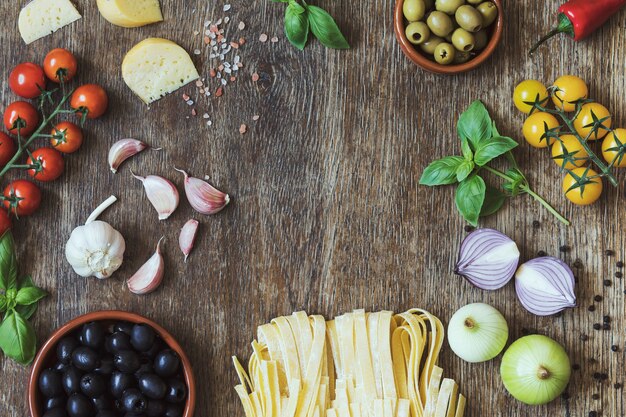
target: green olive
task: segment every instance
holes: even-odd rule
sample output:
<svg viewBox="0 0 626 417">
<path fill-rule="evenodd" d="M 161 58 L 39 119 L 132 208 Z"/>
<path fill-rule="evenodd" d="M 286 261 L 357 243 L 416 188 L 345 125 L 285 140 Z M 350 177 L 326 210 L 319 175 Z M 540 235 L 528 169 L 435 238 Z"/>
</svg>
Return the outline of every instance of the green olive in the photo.
<svg viewBox="0 0 626 417">
<path fill-rule="evenodd" d="M 483 2 L 485 0 L 467 0 L 467 3 L 473 5 L 477 5 Z"/>
<path fill-rule="evenodd" d="M 434 57 L 436 62 L 443 65 L 447 65 L 452 63 L 454 59 L 456 50 L 453 45 L 445 42 L 443 42 L 436 46 L 434 53 Z"/>
<path fill-rule="evenodd" d="M 457 9 L 464 4 L 465 4 L 465 0 L 436 0 L 435 5 L 436 10 L 443 12 L 450 15 L 454 15 Z"/>
<path fill-rule="evenodd" d="M 484 49 L 487 45 L 489 38 L 488 40 L 488 35 L 487 30 L 483 29 L 474 34 L 474 50 L 480 50 Z"/>
<path fill-rule="evenodd" d="M 421 20 L 424 16 L 426 9 L 424 2 L 424 0 L 405 0 L 403 4 L 403 13 L 405 17 L 409 22 L 413 22 Z"/>
<path fill-rule="evenodd" d="M 428 40 L 420 45 L 421 50 L 429 55 L 433 55 L 435 51 L 435 49 L 439 44 L 443 42 L 444 41 L 440 37 L 434 36 L 431 35 Z"/>
<path fill-rule="evenodd" d="M 427 23 L 432 33 L 443 38 L 453 31 L 453 26 L 452 19 L 446 14 L 442 12 L 438 11 L 434 11 L 428 16 Z"/>
<path fill-rule="evenodd" d="M 470 52 L 456 50 L 455 55 L 453 63 L 456 64 L 462 64 L 470 60 L 472 56 Z"/>
<path fill-rule="evenodd" d="M 498 15 L 498 10 L 496 5 L 490 1 L 486 1 L 477 6 L 478 12 L 482 15 L 483 21 L 483 27 L 487 27 L 491 25 L 496 19 Z"/>
<path fill-rule="evenodd" d="M 452 37 L 452 43 L 457 50 L 469 52 L 474 48 L 475 44 L 475 40 L 474 35 L 462 28 L 458 28 L 453 32 Z"/>
<path fill-rule="evenodd" d="M 430 30 L 427 25 L 423 22 L 412 22 L 407 26 L 405 31 L 407 38 L 412 44 L 419 45 L 423 43 L 429 39 L 430 35 Z"/>
<path fill-rule="evenodd" d="M 470 32 L 477 32 L 482 29 L 483 25 L 483 21 L 482 16 L 474 7 L 467 5 L 463 5 L 457 9 L 455 14 L 455 18 L 460 27 Z"/>
</svg>

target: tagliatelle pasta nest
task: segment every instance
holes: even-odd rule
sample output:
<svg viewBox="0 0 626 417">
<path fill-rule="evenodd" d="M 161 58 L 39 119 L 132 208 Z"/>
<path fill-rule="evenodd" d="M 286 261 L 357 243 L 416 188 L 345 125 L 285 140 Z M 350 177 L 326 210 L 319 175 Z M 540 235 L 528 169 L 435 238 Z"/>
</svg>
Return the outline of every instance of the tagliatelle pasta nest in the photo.
<svg viewBox="0 0 626 417">
<path fill-rule="evenodd" d="M 241 383 L 235 387 L 248 417 L 463 417 L 466 398 L 458 392 L 458 386 L 454 380 L 443 377 L 443 370 L 436 365 L 444 338 L 444 328 L 440 320 L 425 310 L 414 309 L 396 315 L 388 311 L 369 313 L 359 309 L 328 322 L 320 315 L 309 316 L 304 312 L 277 318 L 258 328 L 258 340 L 252 342 L 253 352 L 246 371 L 237 358 L 232 358 Z"/>
</svg>

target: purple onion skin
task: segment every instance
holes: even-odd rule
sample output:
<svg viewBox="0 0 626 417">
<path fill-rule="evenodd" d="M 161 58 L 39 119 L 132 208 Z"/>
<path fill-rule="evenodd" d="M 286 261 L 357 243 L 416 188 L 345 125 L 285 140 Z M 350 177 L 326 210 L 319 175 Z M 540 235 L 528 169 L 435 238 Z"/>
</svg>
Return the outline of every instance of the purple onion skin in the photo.
<svg viewBox="0 0 626 417">
<path fill-rule="evenodd" d="M 526 288 L 522 283 L 520 279 L 516 279 L 515 285 L 517 294 L 520 301 L 526 310 L 538 316 L 546 316 L 553 315 L 568 308 L 576 307 L 576 297 L 574 293 L 575 279 L 572 271 L 567 264 L 558 258 L 547 256 L 533 259 L 520 266 L 520 270 L 523 268 L 530 268 L 545 278 L 548 284 L 556 290 L 560 295 L 556 296 L 530 288 Z"/>
<path fill-rule="evenodd" d="M 517 254 L 517 258 L 499 262 L 495 261 L 488 263 L 482 263 L 480 260 L 481 256 L 502 245 L 514 243 L 512 239 L 500 232 L 493 229 L 484 228 L 475 230 L 464 239 L 459 250 L 459 257 L 454 272 L 455 274 L 463 276 L 473 285 L 484 290 L 495 290 L 501 288 L 507 284 L 515 274 L 519 261 L 519 252 L 516 248 Z"/>
</svg>

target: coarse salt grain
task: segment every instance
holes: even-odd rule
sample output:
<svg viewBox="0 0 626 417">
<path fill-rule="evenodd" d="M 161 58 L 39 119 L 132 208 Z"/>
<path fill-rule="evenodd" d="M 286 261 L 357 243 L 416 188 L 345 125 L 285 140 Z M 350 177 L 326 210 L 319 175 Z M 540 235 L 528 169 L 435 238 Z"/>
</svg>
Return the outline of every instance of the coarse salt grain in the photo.
<svg viewBox="0 0 626 417">
<path fill-rule="evenodd" d="M 239 129 L 240 134 L 245 134 L 247 130 L 247 125 L 243 124 L 242 124 Z"/>
<path fill-rule="evenodd" d="M 244 22 L 242 20 L 240 23 L 239 21 L 238 28 L 240 30 L 246 29 L 245 28 L 246 26 Z"/>
<path fill-rule="evenodd" d="M 224 20 L 225 23 L 228 23 L 230 21 L 230 17 L 225 17 Z"/>
<path fill-rule="evenodd" d="M 223 8 L 223 11 L 226 12 L 230 10 L 231 9 L 231 5 L 229 4 L 225 4 Z"/>
<path fill-rule="evenodd" d="M 237 49 L 239 48 L 239 44 L 236 42 L 232 41 L 231 43 L 230 41 L 230 46 L 233 48 Z"/>
<path fill-rule="evenodd" d="M 194 52 L 195 55 L 200 55 L 201 51 L 199 49 L 195 49 Z"/>
<path fill-rule="evenodd" d="M 183 94 L 182 97 L 184 101 L 188 101 L 190 98 L 190 96 L 186 94 Z"/>
<path fill-rule="evenodd" d="M 272 37 L 271 40 L 272 43 L 277 43 L 279 39 L 277 38 L 279 37 L 274 36 L 276 37 Z"/>
<path fill-rule="evenodd" d="M 204 113 L 203 116 L 204 119 L 208 119 L 210 117 L 208 113 Z"/>
<path fill-rule="evenodd" d="M 258 121 L 260 117 L 259 115 L 254 115 L 252 119 L 254 121 Z"/>
<path fill-rule="evenodd" d="M 263 34 L 260 35 L 259 40 L 260 42 L 265 43 L 268 39 L 268 35 L 263 33 Z"/>
<path fill-rule="evenodd" d="M 197 87 L 202 87 L 203 83 L 201 80 L 197 80 L 195 84 L 196 84 Z"/>
<path fill-rule="evenodd" d="M 185 103 L 190 106 L 194 104 L 193 100 L 189 100 Z"/>
</svg>

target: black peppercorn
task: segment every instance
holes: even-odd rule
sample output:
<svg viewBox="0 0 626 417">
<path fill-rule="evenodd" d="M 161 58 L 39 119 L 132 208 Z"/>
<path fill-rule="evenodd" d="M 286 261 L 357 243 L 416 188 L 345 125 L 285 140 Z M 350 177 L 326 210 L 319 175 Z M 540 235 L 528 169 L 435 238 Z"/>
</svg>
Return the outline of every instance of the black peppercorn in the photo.
<svg viewBox="0 0 626 417">
<path fill-rule="evenodd" d="M 545 251 L 541 250 L 537 252 L 537 256 L 539 257 L 543 257 L 547 255 L 547 253 Z"/>
<path fill-rule="evenodd" d="M 614 251 L 609 249 L 605 251 L 605 255 L 608 257 L 614 256 L 615 254 L 615 252 Z"/>
<path fill-rule="evenodd" d="M 533 228 L 538 229 L 540 226 L 540 222 L 536 220 L 535 219 L 532 223 Z"/>
<path fill-rule="evenodd" d="M 588 340 L 588 336 L 585 334 L 581 334 L 580 336 L 580 340 L 582 341 L 586 341 Z"/>
<path fill-rule="evenodd" d="M 589 411 L 588 416 L 589 417 L 597 417 L 597 412 L 595 411 Z"/>
<path fill-rule="evenodd" d="M 598 394 L 593 394 L 592 397 L 593 400 L 598 400 L 600 397 L 600 395 Z"/>
<path fill-rule="evenodd" d="M 606 287 L 610 287 L 612 284 L 613 283 L 609 280 L 607 279 L 603 281 L 603 285 Z"/>
<path fill-rule="evenodd" d="M 614 388 L 619 390 L 620 389 L 624 386 L 620 383 L 618 382 L 614 384 Z"/>
<path fill-rule="evenodd" d="M 623 273 L 619 271 L 618 271 L 616 272 L 615 272 L 614 276 L 619 279 L 623 278 Z"/>
<path fill-rule="evenodd" d="M 594 305 L 590 305 L 588 308 L 588 311 L 592 312 L 595 311 L 595 307 Z"/>
<path fill-rule="evenodd" d="M 616 352 L 620 349 L 619 348 L 617 345 L 612 345 L 611 347 L 611 351 Z"/>
<path fill-rule="evenodd" d="M 601 379 L 603 380 L 607 380 L 608 378 L 608 374 L 604 373 L 601 374 Z"/>
<path fill-rule="evenodd" d="M 573 265 L 576 268 L 582 268 L 583 265 L 581 260 L 580 259 L 576 259 Z"/>
<path fill-rule="evenodd" d="M 594 301 L 599 302 L 601 302 L 603 298 L 601 297 L 603 296 L 597 295 L 594 297 Z"/>
<path fill-rule="evenodd" d="M 618 268 L 622 268 L 624 267 L 624 263 L 622 261 L 618 261 L 616 264 L 617 269 Z"/>
<path fill-rule="evenodd" d="M 593 374 L 593 378 L 597 380 L 601 379 L 601 374 L 598 372 L 594 372 Z"/>
<path fill-rule="evenodd" d="M 593 323 L 593 327 L 595 330 L 599 330 L 603 327 L 598 323 L 595 323 L 594 325 Z"/>
<path fill-rule="evenodd" d="M 603 317 L 603 322 L 606 323 L 610 323 L 611 321 L 611 320 L 610 316 L 606 315 L 604 316 Z"/>
<path fill-rule="evenodd" d="M 569 251 L 570 250 L 570 246 L 566 245 L 561 245 L 563 246 L 560 246 L 559 250 L 564 253 Z"/>
<path fill-rule="evenodd" d="M 475 228 L 469 225 L 466 225 L 464 228 L 465 232 L 469 233 L 475 230 Z"/>
<path fill-rule="evenodd" d="M 604 323 L 602 327 L 603 330 L 610 330 L 611 328 L 610 324 L 608 323 Z"/>
</svg>

